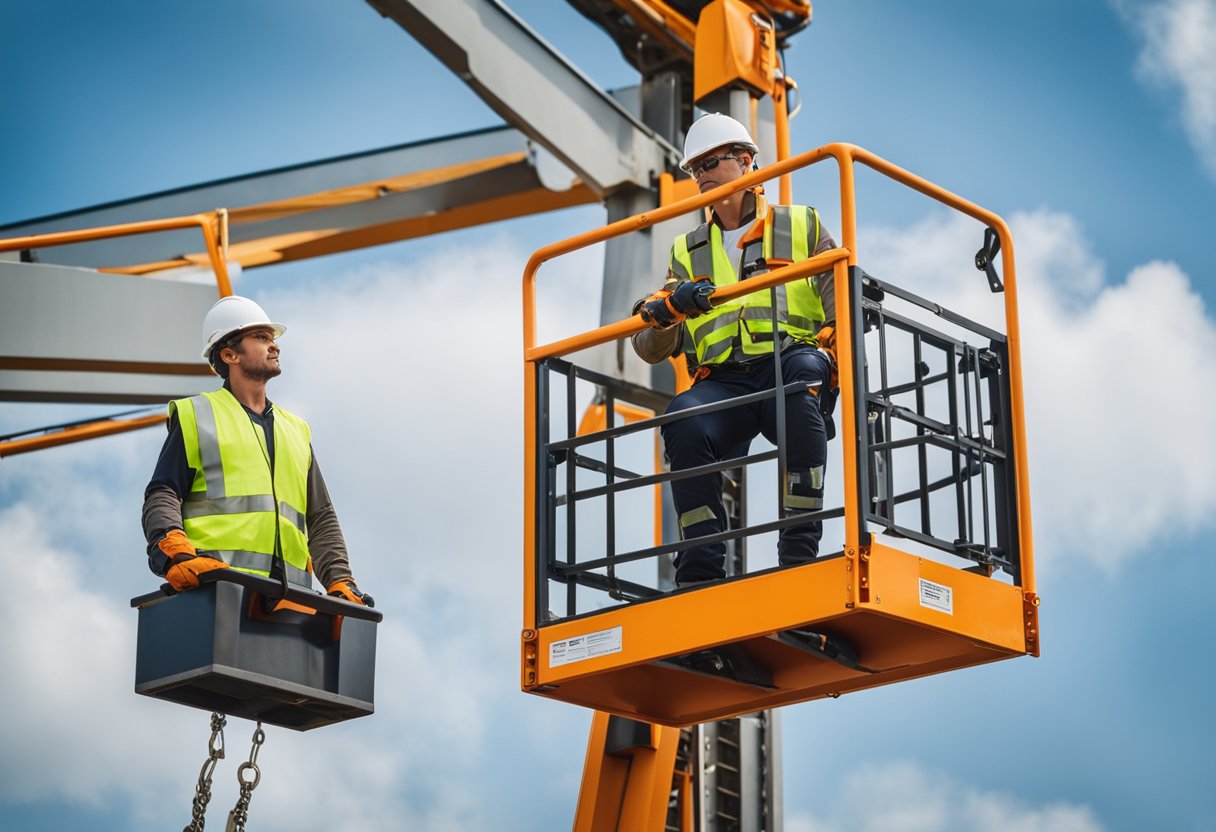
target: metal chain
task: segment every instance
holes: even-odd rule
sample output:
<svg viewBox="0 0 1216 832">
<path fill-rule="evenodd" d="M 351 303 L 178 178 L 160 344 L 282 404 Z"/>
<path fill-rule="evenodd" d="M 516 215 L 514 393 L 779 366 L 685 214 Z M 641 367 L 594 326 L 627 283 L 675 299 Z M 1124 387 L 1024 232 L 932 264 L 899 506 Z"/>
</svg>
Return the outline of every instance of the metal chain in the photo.
<svg viewBox="0 0 1216 832">
<path fill-rule="evenodd" d="M 210 722 L 211 734 L 208 746 L 208 758 L 201 767 L 192 808 L 192 821 L 182 832 L 203 832 L 205 825 L 205 812 L 211 797 L 211 785 L 214 771 L 219 760 L 225 759 L 223 730 L 226 724 L 226 715 L 213 711 Z"/>
<path fill-rule="evenodd" d="M 265 733 L 259 720 L 253 738 L 250 759 L 246 762 L 241 764 L 237 772 L 237 776 L 240 792 L 236 805 L 229 815 L 226 832 L 245 832 L 249 805 L 253 791 L 260 782 L 260 770 L 256 763 L 258 753 L 265 739 Z M 246 779 L 246 772 L 252 772 L 252 779 Z"/>
</svg>

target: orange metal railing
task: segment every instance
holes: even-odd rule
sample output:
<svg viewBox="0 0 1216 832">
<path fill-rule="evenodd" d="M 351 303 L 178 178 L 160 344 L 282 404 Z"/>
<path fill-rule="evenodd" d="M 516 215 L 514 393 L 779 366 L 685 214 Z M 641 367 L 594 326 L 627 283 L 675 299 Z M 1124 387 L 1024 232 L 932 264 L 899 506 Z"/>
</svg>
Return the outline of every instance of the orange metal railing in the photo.
<svg viewBox="0 0 1216 832">
<path fill-rule="evenodd" d="M 228 219 L 226 208 L 214 212 L 86 229 L 47 233 L 0 240 L 0 251 L 14 251 L 52 247 L 112 238 L 198 227 L 203 235 L 209 259 L 214 272 L 219 296 L 224 297 L 233 294 L 227 267 Z M 167 415 L 160 414 L 127 420 L 104 419 L 41 435 L 0 443 L 0 458 L 148 427 L 165 422 Z"/>
<path fill-rule="evenodd" d="M 1005 324 L 1008 343 L 1012 449 L 1021 558 L 1021 588 L 1029 602 L 1036 598 L 1032 539 L 1016 277 L 1012 235 L 1003 218 L 857 146 L 844 143 L 834 143 L 780 161 L 710 191 L 624 219 L 539 249 L 529 259 L 523 277 L 523 341 L 525 365 L 525 553 L 524 598 L 525 628 L 534 628 L 536 573 L 536 432 L 537 382 L 535 363 L 627 337 L 649 326 L 638 315 L 547 344 L 537 344 L 536 307 L 536 276 L 541 265 L 554 258 L 713 205 L 731 194 L 828 159 L 836 160 L 839 175 L 842 245 L 827 252 L 717 290 L 713 299 L 717 303 L 832 269 L 835 283 L 837 345 L 852 344 L 848 269 L 858 264 L 855 180 L 855 167 L 859 163 L 978 221 L 994 230 L 1000 239 L 1005 300 Z M 856 413 L 852 349 L 838 349 L 841 406 L 844 413 Z M 858 506 L 846 501 L 845 548 L 851 558 L 871 543 L 861 539 L 857 520 Z M 843 470 L 845 494 L 856 494 L 859 474 L 856 454 L 845 452 Z M 854 419 L 841 419 L 841 439 L 846 449 L 858 446 Z"/>
<path fill-rule="evenodd" d="M 111 238 L 197 227 L 203 232 L 208 256 L 215 274 L 220 298 L 231 295 L 232 291 L 225 257 L 227 246 L 227 209 L 219 209 L 212 213 L 188 215 L 179 217 L 130 223 L 86 229 L 56 232 L 0 240 L 0 251 L 9 251 L 44 248 Z"/>
</svg>

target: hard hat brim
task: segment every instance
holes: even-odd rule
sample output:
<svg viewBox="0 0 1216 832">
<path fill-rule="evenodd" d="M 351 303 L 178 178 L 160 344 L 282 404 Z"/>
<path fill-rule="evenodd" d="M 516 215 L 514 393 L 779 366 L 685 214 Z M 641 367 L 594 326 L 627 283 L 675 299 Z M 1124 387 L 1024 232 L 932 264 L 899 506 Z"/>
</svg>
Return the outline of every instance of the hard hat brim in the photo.
<svg viewBox="0 0 1216 832">
<path fill-rule="evenodd" d="M 268 321 L 260 321 L 232 329 L 224 333 L 214 336 L 203 352 L 202 357 L 208 361 L 216 347 L 230 340 L 233 336 L 248 330 L 269 327 L 274 331 L 276 339 L 282 336 L 287 330 L 287 325 Z"/>
</svg>

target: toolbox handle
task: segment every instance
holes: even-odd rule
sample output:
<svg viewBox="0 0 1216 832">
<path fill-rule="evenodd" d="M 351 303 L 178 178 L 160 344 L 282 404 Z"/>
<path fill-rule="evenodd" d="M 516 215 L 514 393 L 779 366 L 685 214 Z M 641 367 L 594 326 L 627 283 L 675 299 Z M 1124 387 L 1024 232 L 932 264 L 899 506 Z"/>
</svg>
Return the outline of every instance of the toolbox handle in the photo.
<svg viewBox="0 0 1216 832">
<path fill-rule="evenodd" d="M 199 575 L 200 585 L 223 581 L 235 583 L 268 596 L 284 599 L 312 609 L 319 613 L 378 622 L 383 620 L 383 612 L 375 609 L 290 584 L 284 597 L 281 582 L 269 578 L 230 568 L 210 570 Z M 130 603 L 133 608 L 142 607 L 179 593 L 168 584 L 163 584 L 158 591 L 133 598 Z"/>
</svg>

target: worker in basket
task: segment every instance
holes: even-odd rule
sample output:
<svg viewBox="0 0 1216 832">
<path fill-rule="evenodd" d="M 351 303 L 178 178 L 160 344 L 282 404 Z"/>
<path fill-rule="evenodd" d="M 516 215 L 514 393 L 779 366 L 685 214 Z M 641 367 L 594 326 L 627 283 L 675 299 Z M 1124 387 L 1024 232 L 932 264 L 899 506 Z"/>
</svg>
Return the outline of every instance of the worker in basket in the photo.
<svg viewBox="0 0 1216 832">
<path fill-rule="evenodd" d="M 150 569 L 180 592 L 199 586 L 199 575 L 209 570 L 232 567 L 310 588 L 314 567 L 328 593 L 361 605 L 374 606 L 371 596 L 360 591 L 352 576 L 341 528 L 312 448 L 309 424 L 266 398 L 266 383 L 281 373 L 279 339 L 287 327 L 271 322 L 261 307 L 251 299 L 229 295 L 213 305 L 203 321 L 203 356 L 224 381 L 221 389 L 169 403 L 168 434 L 146 491 L 142 515 Z"/>
<path fill-rule="evenodd" d="M 715 305 L 710 301 L 716 289 L 836 247 L 814 207 L 768 205 L 759 186 L 733 193 L 712 206 L 709 221 L 674 240 L 665 287 L 636 303 L 633 311 L 652 325 L 632 336 L 635 352 L 652 364 L 686 352 L 695 383 L 671 401 L 668 413 L 774 388 L 773 338 L 780 337 L 782 383 L 800 382 L 804 389 L 785 397 L 787 464 L 782 504 L 784 516 L 820 510 L 823 502 L 828 421 L 835 401 L 835 362 L 830 350 L 834 308 L 832 271 L 776 287 L 777 333 L 773 332 L 772 293 L 768 289 Z M 666 423 L 661 431 L 672 470 L 692 468 L 739 456 L 759 433 L 776 444 L 776 400 L 766 400 Z M 697 120 L 688 131 L 681 167 L 694 177 L 702 193 L 731 182 L 757 168 L 757 145 L 743 124 L 725 115 L 712 113 Z M 726 528 L 720 472 L 671 481 L 681 539 L 721 533 Z M 725 542 L 696 545 L 679 553 L 675 560 L 677 588 L 724 577 Z M 817 558 L 823 523 L 815 521 L 782 529 L 778 545 L 778 563 L 791 566 Z"/>
</svg>

